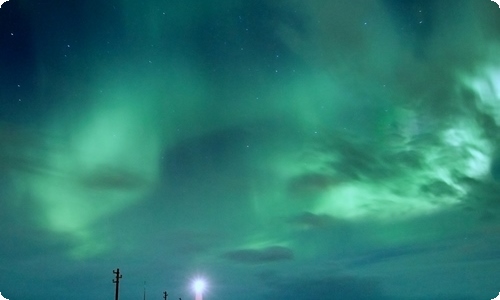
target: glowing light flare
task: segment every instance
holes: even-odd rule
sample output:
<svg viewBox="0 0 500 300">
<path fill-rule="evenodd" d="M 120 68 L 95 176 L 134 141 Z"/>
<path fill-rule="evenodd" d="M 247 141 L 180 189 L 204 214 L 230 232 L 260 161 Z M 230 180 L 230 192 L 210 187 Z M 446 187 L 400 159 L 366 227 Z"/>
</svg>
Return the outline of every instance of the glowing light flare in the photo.
<svg viewBox="0 0 500 300">
<path fill-rule="evenodd" d="M 206 288 L 206 282 L 204 279 L 200 278 L 196 278 L 193 282 L 192 286 L 194 291 L 195 291 L 195 300 L 202 300 L 202 295 Z"/>
<path fill-rule="evenodd" d="M 193 288 L 195 292 L 200 293 L 204 291 L 206 287 L 206 283 L 203 279 L 197 278 L 193 283 Z"/>
</svg>

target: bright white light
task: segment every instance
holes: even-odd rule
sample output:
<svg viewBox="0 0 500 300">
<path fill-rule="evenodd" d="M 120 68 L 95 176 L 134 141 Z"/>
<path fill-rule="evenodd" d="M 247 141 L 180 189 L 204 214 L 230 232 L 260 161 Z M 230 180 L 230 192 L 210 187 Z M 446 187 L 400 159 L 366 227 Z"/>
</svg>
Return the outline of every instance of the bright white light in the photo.
<svg viewBox="0 0 500 300">
<path fill-rule="evenodd" d="M 201 293 L 205 290 L 206 284 L 204 280 L 202 279 L 196 279 L 193 284 L 194 291 L 197 293 Z"/>
</svg>

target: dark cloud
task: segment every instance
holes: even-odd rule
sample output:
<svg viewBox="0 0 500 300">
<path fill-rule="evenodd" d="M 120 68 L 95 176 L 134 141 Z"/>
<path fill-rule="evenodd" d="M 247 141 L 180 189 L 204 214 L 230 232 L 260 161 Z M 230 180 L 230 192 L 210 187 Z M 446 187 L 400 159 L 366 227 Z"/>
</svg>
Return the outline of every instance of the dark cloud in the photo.
<svg viewBox="0 0 500 300">
<path fill-rule="evenodd" d="M 468 206 L 476 210 L 485 212 L 490 211 L 497 211 L 500 207 L 500 185 L 497 181 L 489 180 L 480 180 L 464 176 L 457 176 L 457 181 L 469 190 L 467 201 L 463 206 Z"/>
<path fill-rule="evenodd" d="M 292 260 L 294 257 L 293 251 L 287 247 L 277 246 L 273 246 L 262 249 L 243 249 L 226 252 L 223 257 L 230 260 L 247 264 L 256 264 L 269 263 L 287 260 Z"/>
<path fill-rule="evenodd" d="M 293 298 L 300 299 L 307 299 L 319 297 L 325 299 L 344 299 L 348 300 L 353 299 L 385 299 L 379 282 L 375 279 L 344 275 L 327 275 L 323 276 L 315 274 L 291 276 L 278 276 L 271 273 L 261 277 L 265 284 L 270 290 L 267 298 L 272 299 L 289 299 Z"/>
<path fill-rule="evenodd" d="M 301 214 L 293 217 L 289 221 L 292 225 L 296 225 L 300 227 L 311 228 L 327 228 L 334 225 L 340 221 L 331 216 L 326 214 L 316 214 L 308 212 L 305 212 Z"/>
<path fill-rule="evenodd" d="M 306 173 L 291 179 L 288 184 L 289 194 L 295 197 L 303 198 L 308 196 L 317 194 L 341 181 L 333 176 L 325 174 L 313 173 Z"/>
<path fill-rule="evenodd" d="M 431 195 L 440 197 L 441 196 L 452 196 L 459 197 L 458 193 L 457 193 L 456 189 L 454 189 L 448 184 L 443 181 L 436 180 L 429 183 L 421 187 L 421 191 L 425 193 L 431 194 Z"/>
<path fill-rule="evenodd" d="M 374 140 L 370 137 L 363 139 L 350 134 L 334 133 L 324 137 L 317 149 L 319 155 L 329 154 L 333 158 L 324 165 L 325 174 L 306 174 L 294 180 L 291 184 L 304 191 L 313 191 L 330 187 L 342 182 L 368 179 L 372 181 L 382 181 L 397 177 L 413 169 L 419 169 L 425 167 L 424 150 L 439 143 L 436 135 L 423 137 L 423 134 L 416 132 L 408 141 L 401 143 L 393 136 L 391 131 L 379 132 L 379 141 Z M 330 175 L 333 171 L 336 175 Z"/>
<path fill-rule="evenodd" d="M 437 246 L 415 245 L 406 245 L 390 248 L 386 248 L 378 250 L 373 250 L 366 254 L 359 254 L 347 264 L 351 267 L 357 267 L 365 265 L 372 264 L 382 263 L 391 260 L 408 257 L 430 253 L 442 250 L 445 246 L 441 245 Z"/>
<path fill-rule="evenodd" d="M 148 187 L 151 183 L 146 180 L 139 174 L 135 174 L 130 171 L 110 166 L 100 166 L 100 169 L 85 175 L 81 179 L 82 185 L 90 189 L 103 190 L 109 189 L 116 190 L 129 190 L 140 189 Z"/>
<path fill-rule="evenodd" d="M 293 276 L 291 275 L 283 276 L 279 275 L 274 272 L 265 272 L 258 275 L 270 292 L 265 296 L 271 299 L 288 299 L 292 298 L 303 299 L 307 299 L 318 296 L 325 299 L 344 299 L 348 300 L 352 299 L 389 300 L 435 300 L 439 299 L 452 300 L 479 300 L 479 298 L 468 295 L 435 293 L 429 292 L 431 296 L 425 297 L 416 297 L 410 294 L 398 296 L 387 294 L 382 287 L 382 278 L 372 277 L 361 277 L 346 275 L 326 275 L 314 274 Z"/>
</svg>

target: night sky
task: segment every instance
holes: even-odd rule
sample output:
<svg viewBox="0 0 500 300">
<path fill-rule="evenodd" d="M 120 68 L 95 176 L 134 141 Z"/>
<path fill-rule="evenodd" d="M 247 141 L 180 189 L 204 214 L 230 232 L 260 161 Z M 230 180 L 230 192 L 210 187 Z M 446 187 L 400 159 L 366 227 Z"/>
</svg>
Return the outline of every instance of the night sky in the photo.
<svg viewBox="0 0 500 300">
<path fill-rule="evenodd" d="M 113 269 L 121 268 L 120 299 L 162 299 L 165 290 L 171 299 L 195 299 L 191 284 L 198 277 L 207 280 L 203 300 L 308 299 L 377 300 L 475 300 L 495 298 L 500 290 L 500 8 L 490 0 L 210 0 L 85 0 L 9 0 L 0 9 L 0 293 L 10 300 L 89 300 L 114 299 Z"/>
</svg>

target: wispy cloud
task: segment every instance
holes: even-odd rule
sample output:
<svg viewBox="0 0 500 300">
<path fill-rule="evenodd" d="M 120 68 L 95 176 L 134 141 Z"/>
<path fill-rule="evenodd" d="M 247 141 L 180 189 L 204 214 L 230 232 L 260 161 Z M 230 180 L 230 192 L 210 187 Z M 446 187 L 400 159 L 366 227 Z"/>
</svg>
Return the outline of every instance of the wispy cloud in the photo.
<svg viewBox="0 0 500 300">
<path fill-rule="evenodd" d="M 287 260 L 292 260 L 294 257 L 293 252 L 290 248 L 279 246 L 273 246 L 262 249 L 242 249 L 230 251 L 223 254 L 223 257 L 229 260 L 249 264 L 256 264 L 269 263 Z"/>
</svg>

